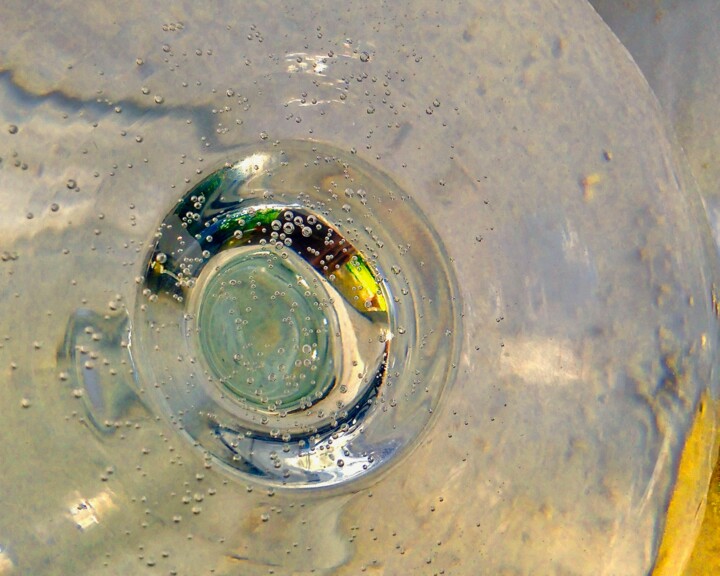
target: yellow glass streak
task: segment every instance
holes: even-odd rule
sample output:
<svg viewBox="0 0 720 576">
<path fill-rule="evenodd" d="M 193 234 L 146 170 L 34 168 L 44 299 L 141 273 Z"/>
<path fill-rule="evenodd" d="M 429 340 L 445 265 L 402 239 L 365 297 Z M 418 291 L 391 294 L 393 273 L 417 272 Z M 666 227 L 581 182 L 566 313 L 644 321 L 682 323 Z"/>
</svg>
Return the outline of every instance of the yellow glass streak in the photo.
<svg viewBox="0 0 720 576">
<path fill-rule="evenodd" d="M 652 576 L 678 576 L 683 573 L 683 567 L 687 565 L 699 534 L 705 512 L 707 486 L 717 459 L 717 424 L 718 406 L 704 394 L 699 403 L 694 421 L 684 447 L 679 466 L 676 485 L 669 503 L 663 535 Z M 717 574 L 718 572 L 709 571 L 695 574 Z M 710 453 L 706 447 L 712 444 L 713 448 Z"/>
<path fill-rule="evenodd" d="M 708 492 L 705 514 L 693 551 L 683 576 L 714 576 L 720 574 L 720 459 L 717 459 Z M 720 441 L 720 434 L 716 440 L 714 454 L 717 454 L 717 446 Z"/>
<path fill-rule="evenodd" d="M 334 284 L 340 293 L 357 309 L 362 312 L 387 312 L 387 302 L 375 277 L 372 270 L 362 257 L 358 254 L 338 270 L 334 272 L 335 276 Z"/>
</svg>

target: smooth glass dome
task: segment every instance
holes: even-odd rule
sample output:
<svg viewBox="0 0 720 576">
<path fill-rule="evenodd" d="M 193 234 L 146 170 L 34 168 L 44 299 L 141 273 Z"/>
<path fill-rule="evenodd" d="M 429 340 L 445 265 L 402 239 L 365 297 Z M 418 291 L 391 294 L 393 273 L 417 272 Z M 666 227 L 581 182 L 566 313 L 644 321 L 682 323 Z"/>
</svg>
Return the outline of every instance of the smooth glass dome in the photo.
<svg viewBox="0 0 720 576">
<path fill-rule="evenodd" d="M 663 112 L 626 51 L 587 2 L 514 0 L 419 4 L 380 2 L 304 2 L 287 9 L 270 1 L 248 0 L 237 6 L 184 3 L 159 10 L 148 2 L 97 3 L 0 2 L 3 71 L 0 76 L 0 218 L 4 229 L 0 263 L 1 495 L 0 566 L 11 574 L 96 576 L 324 574 L 550 574 L 659 576 L 662 564 L 678 570 L 693 544 L 716 454 L 718 387 L 717 256 L 701 205 L 678 165 L 682 152 L 666 134 Z M 364 333 L 352 347 L 366 359 L 368 379 L 355 377 L 361 401 L 347 404 L 346 432 L 357 436 L 339 446 L 327 397 L 285 416 L 249 401 L 235 364 L 207 361 L 198 324 L 198 298 L 224 252 L 240 255 L 220 227 L 225 223 L 280 259 L 285 210 L 332 228 L 365 258 L 333 284 L 320 263 L 303 276 L 318 300 L 336 292 L 334 317 L 348 316 L 347 334 Z M 194 186 L 243 159 L 251 169 L 283 150 L 289 165 L 262 173 L 246 191 L 248 215 L 234 217 Z M 324 162 L 335 157 L 392 177 L 394 194 L 372 196 L 370 187 L 347 184 L 341 165 Z M 697 37 L 680 34 L 653 4 L 647 20 L 655 38 L 665 29 L 691 64 Z M 229 331 L 233 357 L 255 340 Z M 452 297 L 463 330 L 438 313 Z M 296 165 L 292 141 L 318 148 Z M 678 115 L 712 128 L 691 104 Z M 306 175 L 331 166 L 334 177 L 319 182 Z M 322 253 L 326 231 L 306 246 Z M 692 94 L 717 94 L 700 82 Z M 408 216 L 408 204 L 424 215 L 420 222 Z M 357 188 L 368 191 L 366 214 Z M 315 180 L 302 194 L 294 184 Z M 356 469 L 354 481 L 334 480 Z M 254 362 L 268 377 L 275 369 Z"/>
</svg>

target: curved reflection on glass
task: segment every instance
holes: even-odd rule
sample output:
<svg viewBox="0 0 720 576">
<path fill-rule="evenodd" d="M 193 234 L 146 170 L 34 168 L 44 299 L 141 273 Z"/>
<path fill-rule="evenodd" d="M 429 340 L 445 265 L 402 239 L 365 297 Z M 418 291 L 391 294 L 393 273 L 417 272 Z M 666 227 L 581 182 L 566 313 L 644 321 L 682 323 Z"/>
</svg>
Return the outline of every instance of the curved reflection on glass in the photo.
<svg viewBox="0 0 720 576">
<path fill-rule="evenodd" d="M 697 182 L 716 242 L 720 242 L 720 199 L 717 183 L 720 178 L 720 164 L 708 160 L 720 156 L 720 142 L 718 138 L 717 95 L 720 90 L 720 40 L 714 31 L 720 18 L 720 4 L 712 0 L 703 0 L 689 4 L 663 3 L 659 5 L 640 3 L 620 3 L 602 0 L 591 0 L 592 4 L 631 54 L 657 97 L 683 151 L 692 174 L 689 180 Z M 720 557 L 716 553 L 720 539 L 720 464 L 716 463 L 708 494 L 704 518 L 701 513 L 693 513 L 694 517 L 673 528 L 678 538 L 690 542 L 694 541 L 694 532 L 687 527 L 702 525 L 690 560 L 684 572 L 685 576 L 703 576 L 720 572 Z M 676 546 L 681 551 L 679 556 L 665 553 L 664 559 L 670 573 L 676 572 L 690 546 Z"/>
</svg>

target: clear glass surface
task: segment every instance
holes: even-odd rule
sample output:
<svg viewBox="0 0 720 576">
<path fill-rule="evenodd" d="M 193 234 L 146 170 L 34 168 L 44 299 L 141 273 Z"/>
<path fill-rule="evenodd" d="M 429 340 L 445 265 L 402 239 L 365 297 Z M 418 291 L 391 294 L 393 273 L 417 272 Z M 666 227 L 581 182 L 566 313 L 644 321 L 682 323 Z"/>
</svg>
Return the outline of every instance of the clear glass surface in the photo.
<svg viewBox="0 0 720 576">
<path fill-rule="evenodd" d="M 688 444 L 700 437 L 697 462 L 712 469 L 717 409 L 717 278 L 715 249 L 700 199 L 686 175 L 656 99 L 625 49 L 589 4 L 507 0 L 464 4 L 221 3 L 201 8 L 193 3 L 100 5 L 4 2 L 0 8 L 0 213 L 5 233 L 0 252 L 0 377 L 3 418 L 0 424 L 0 573 L 39 574 L 649 574 L 656 564 Z M 153 339 L 136 339 L 142 286 L 161 223 L 182 197 L 243 147 L 283 146 L 294 139 L 334 147 L 388 176 L 417 207 L 443 247 L 456 301 L 428 298 L 439 275 L 413 236 L 412 222 L 393 222 L 390 204 L 376 207 L 374 233 L 359 214 L 354 225 L 385 243 L 421 272 L 404 286 L 412 299 L 450 319 L 456 330 L 430 324 L 407 353 L 453 358 L 450 378 L 425 424 L 408 412 L 395 426 L 420 428 L 409 452 L 394 457 L 385 471 L 359 481 L 302 491 L 233 474 L 193 443 L 171 411 L 158 402 L 157 382 L 135 366 L 134 347 L 173 372 L 189 358 L 170 350 L 155 355 Z M 686 482 L 685 504 L 696 509 L 705 501 L 708 473 Z M 412 372 L 421 392 L 447 373 Z M 413 401 L 401 395 L 393 400 L 402 409 Z"/>
</svg>

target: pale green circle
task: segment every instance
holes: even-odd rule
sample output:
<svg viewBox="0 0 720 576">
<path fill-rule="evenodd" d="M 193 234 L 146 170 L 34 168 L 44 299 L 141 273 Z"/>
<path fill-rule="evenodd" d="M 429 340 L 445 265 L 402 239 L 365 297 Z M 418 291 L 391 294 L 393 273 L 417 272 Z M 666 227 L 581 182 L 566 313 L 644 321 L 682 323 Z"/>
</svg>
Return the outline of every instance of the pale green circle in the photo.
<svg viewBox="0 0 720 576">
<path fill-rule="evenodd" d="M 200 348 L 211 372 L 221 383 L 224 391 L 253 408 L 271 411 L 293 409 L 310 405 L 324 396 L 333 385 L 336 367 L 331 330 L 333 310 L 323 299 L 317 275 L 296 255 L 283 260 L 265 250 L 242 251 L 216 268 L 204 284 L 199 304 L 197 323 Z"/>
</svg>

